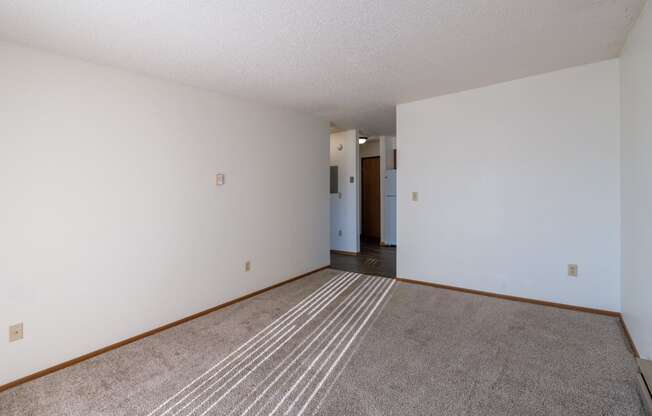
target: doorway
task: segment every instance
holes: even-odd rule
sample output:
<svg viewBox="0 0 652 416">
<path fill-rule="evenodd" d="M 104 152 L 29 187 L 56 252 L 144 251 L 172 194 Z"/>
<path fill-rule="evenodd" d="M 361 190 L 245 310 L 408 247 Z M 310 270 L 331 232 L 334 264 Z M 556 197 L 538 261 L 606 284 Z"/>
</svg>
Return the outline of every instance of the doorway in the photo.
<svg viewBox="0 0 652 416">
<path fill-rule="evenodd" d="M 380 243 L 381 231 L 381 213 L 380 162 L 380 156 L 366 157 L 361 159 L 361 232 L 363 240 Z"/>
<path fill-rule="evenodd" d="M 331 134 L 330 157 L 330 174 L 331 178 L 330 197 L 331 225 L 330 229 L 331 251 L 331 268 L 391 278 L 396 277 L 395 216 L 395 191 L 394 148 L 395 138 L 388 136 L 369 137 L 363 136 L 356 130 L 348 130 Z"/>
</svg>

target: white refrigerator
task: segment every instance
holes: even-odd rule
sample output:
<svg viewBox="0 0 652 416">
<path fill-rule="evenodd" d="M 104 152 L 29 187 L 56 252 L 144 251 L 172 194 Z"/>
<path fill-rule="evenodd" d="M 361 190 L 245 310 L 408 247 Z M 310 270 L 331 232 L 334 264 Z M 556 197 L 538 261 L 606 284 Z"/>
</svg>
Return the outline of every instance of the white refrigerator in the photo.
<svg viewBox="0 0 652 416">
<path fill-rule="evenodd" d="M 383 220 L 384 228 L 384 242 L 389 245 L 396 245 L 396 169 L 391 170 L 385 170 L 384 175 L 384 216 Z"/>
</svg>

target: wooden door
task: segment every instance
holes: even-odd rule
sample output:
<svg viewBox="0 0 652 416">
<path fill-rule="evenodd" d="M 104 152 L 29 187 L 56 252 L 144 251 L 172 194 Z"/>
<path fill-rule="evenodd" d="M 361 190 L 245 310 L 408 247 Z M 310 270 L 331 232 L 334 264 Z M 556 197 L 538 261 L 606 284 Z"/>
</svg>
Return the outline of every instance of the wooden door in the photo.
<svg viewBox="0 0 652 416">
<path fill-rule="evenodd" d="M 362 158 L 361 171 L 361 180 L 362 235 L 366 237 L 380 238 L 380 197 L 380 157 Z"/>
</svg>

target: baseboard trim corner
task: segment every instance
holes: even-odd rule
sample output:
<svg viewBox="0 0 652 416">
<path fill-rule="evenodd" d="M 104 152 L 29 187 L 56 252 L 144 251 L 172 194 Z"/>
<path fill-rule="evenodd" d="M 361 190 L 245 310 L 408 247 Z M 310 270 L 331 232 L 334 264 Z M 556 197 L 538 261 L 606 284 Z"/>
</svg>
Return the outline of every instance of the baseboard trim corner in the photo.
<svg viewBox="0 0 652 416">
<path fill-rule="evenodd" d="M 77 364 L 113 350 L 166 330 L 179 325 L 232 305 L 268 291 L 274 289 L 330 267 L 330 264 L 305 273 L 264 288 L 247 294 L 237 298 L 164 325 L 134 336 L 115 343 L 97 350 L 23 377 L 0 386 L 0 393 L 23 384 L 53 373 L 60 370 Z"/>
<path fill-rule="evenodd" d="M 637 348 L 625 322 L 624 318 L 621 313 L 619 318 L 620 322 L 623 332 L 631 351 L 636 358 L 640 358 L 640 356 Z"/>
</svg>

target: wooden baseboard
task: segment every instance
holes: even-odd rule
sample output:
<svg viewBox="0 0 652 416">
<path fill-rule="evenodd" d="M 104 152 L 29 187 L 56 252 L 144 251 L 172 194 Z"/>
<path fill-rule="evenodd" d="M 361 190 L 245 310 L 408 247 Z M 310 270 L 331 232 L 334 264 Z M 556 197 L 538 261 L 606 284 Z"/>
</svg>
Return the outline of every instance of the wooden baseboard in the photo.
<svg viewBox="0 0 652 416">
<path fill-rule="evenodd" d="M 352 256 L 356 256 L 360 253 L 358 252 L 343 251 L 337 250 L 331 250 L 332 255 L 333 254 L 336 254 Z"/>
<path fill-rule="evenodd" d="M 289 283 L 330 267 L 330 265 L 327 265 L 262 289 L 256 291 L 224 303 L 164 325 L 110 345 L 51 367 L 21 378 L 0 386 L 0 392 L 1 392 L 60 370 L 82 362 L 102 354 L 147 337 L 203 316 L 239 302 Z"/>
<path fill-rule="evenodd" d="M 638 381 L 639 393 L 646 415 L 652 416 L 652 361 L 638 358 L 637 361 L 639 372 L 637 379 Z"/>
<path fill-rule="evenodd" d="M 398 278 L 395 280 L 407 283 L 433 287 L 450 290 L 508 300 L 534 304 L 582 312 L 608 316 L 618 318 L 620 324 L 629 349 L 636 358 L 640 357 L 639 353 L 626 325 L 621 313 L 607 310 L 597 309 L 557 303 L 533 299 L 495 293 L 463 288 L 417 280 Z"/>
<path fill-rule="evenodd" d="M 640 372 L 637 376 L 639 395 L 641 399 L 644 410 L 646 415 L 652 415 L 652 402 L 651 391 L 645 379 Z"/>
<path fill-rule="evenodd" d="M 640 356 L 635 344 L 622 315 L 618 318 L 620 318 L 621 327 L 622 327 L 624 335 L 633 354 L 636 358 L 640 358 Z"/>
<path fill-rule="evenodd" d="M 597 309 L 558 303 L 527 298 L 520 297 L 489 292 L 463 288 L 418 280 L 397 278 L 398 281 L 444 289 L 479 295 L 514 301 L 522 302 L 571 310 L 620 318 L 622 313 L 607 310 Z"/>
</svg>

